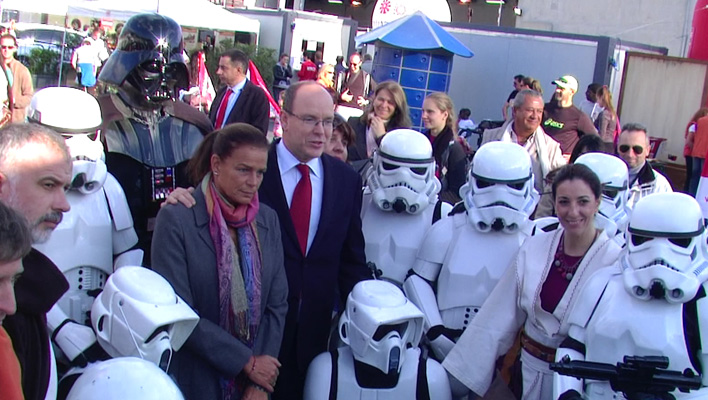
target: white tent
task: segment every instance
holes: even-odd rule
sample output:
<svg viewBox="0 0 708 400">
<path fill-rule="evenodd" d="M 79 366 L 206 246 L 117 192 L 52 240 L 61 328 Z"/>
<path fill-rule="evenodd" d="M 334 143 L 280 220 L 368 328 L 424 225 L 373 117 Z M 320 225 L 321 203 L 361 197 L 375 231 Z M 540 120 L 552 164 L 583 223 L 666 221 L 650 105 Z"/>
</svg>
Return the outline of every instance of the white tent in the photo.
<svg viewBox="0 0 708 400">
<path fill-rule="evenodd" d="M 182 26 L 231 31 L 252 32 L 258 34 L 260 29 L 260 22 L 228 11 L 221 7 L 205 0 L 74 0 L 68 7 L 68 15 L 85 16 L 96 18 L 108 18 L 122 20 L 126 20 L 132 16 L 141 13 L 156 13 L 170 17 Z"/>
<path fill-rule="evenodd" d="M 73 1 L 70 0 L 0 0 L 0 6 L 2 9 L 15 10 L 23 12 L 42 13 L 56 15 L 65 15 L 67 11 L 69 3 Z"/>
</svg>

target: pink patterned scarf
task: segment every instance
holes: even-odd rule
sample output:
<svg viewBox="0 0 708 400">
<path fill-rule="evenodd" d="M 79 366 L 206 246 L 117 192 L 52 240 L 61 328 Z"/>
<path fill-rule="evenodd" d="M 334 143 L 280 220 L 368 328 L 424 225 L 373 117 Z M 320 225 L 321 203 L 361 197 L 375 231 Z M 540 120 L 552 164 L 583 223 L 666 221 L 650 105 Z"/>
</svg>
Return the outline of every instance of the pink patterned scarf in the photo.
<svg viewBox="0 0 708 400">
<path fill-rule="evenodd" d="M 201 188 L 205 195 L 207 210 L 210 216 L 209 229 L 216 251 L 219 288 L 220 326 L 252 348 L 261 317 L 261 252 L 255 220 L 259 207 L 258 194 L 255 195 L 250 204 L 233 206 L 218 192 L 210 174 L 206 175 L 201 184 Z M 236 379 L 222 379 L 222 388 L 225 399 L 230 399 L 236 389 Z"/>
</svg>

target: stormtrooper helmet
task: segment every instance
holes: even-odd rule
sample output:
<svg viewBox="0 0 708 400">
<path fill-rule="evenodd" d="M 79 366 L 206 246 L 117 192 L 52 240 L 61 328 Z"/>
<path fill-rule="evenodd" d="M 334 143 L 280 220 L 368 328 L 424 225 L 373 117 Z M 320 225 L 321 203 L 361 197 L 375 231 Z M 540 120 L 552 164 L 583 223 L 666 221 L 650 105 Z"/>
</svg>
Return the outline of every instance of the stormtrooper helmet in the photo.
<svg viewBox="0 0 708 400">
<path fill-rule="evenodd" d="M 99 129 L 102 123 L 102 119 L 100 107 L 96 99 L 88 93 L 77 89 L 65 87 L 48 87 L 37 92 L 33 95 L 28 110 L 28 118 L 30 122 L 34 122 L 52 129 L 64 137 L 72 158 L 72 179 L 71 188 L 85 194 L 90 194 L 99 190 L 103 185 L 107 176 L 107 170 Z"/>
<path fill-rule="evenodd" d="M 643 300 L 662 298 L 671 303 L 684 303 L 694 298 L 700 285 L 708 278 L 708 261 L 705 229 L 701 209 L 694 198 L 682 193 L 655 193 L 642 198 L 635 204 L 626 233 L 627 245 L 620 259 L 625 287 L 633 296 Z"/>
<path fill-rule="evenodd" d="M 460 195 L 463 199 L 470 220 L 477 230 L 482 232 L 501 231 L 508 233 L 517 232 L 526 222 L 535 209 L 539 196 L 534 187 L 534 179 L 530 156 L 524 148 L 515 143 L 498 141 L 485 144 L 476 152 L 473 159 L 468 182 L 460 188 Z"/>
<path fill-rule="evenodd" d="M 408 129 L 398 129 L 387 133 L 382 140 L 379 148 L 373 155 L 373 166 L 367 178 L 367 184 L 377 207 L 384 211 L 406 212 L 412 214 L 420 213 L 430 204 L 435 202 L 441 186 L 435 175 L 435 161 L 432 154 L 432 147 L 429 140 L 421 133 Z"/>
<path fill-rule="evenodd" d="M 629 221 L 630 210 L 628 206 L 628 172 L 626 164 L 619 158 L 608 154 L 596 152 L 582 154 L 576 161 L 576 163 L 585 165 L 591 169 L 598 177 L 602 185 L 602 197 L 598 215 L 598 219 L 603 218 L 612 222 L 616 225 L 616 231 L 624 232 Z"/>
<path fill-rule="evenodd" d="M 367 280 L 358 283 L 348 297 L 346 308 L 339 321 L 339 331 L 342 341 L 351 347 L 355 359 L 360 362 L 376 368 L 386 374 L 399 373 L 403 365 L 405 352 L 408 347 L 416 347 L 421 339 L 423 327 L 423 314 L 417 307 L 406 298 L 401 290 L 393 284 L 385 281 L 377 280 Z"/>
<path fill-rule="evenodd" d="M 152 362 L 164 370 L 168 368 L 173 350 L 177 351 L 182 346 L 198 323 L 199 317 L 183 300 L 176 295 L 171 285 L 161 276 L 155 272 L 143 267 L 126 266 L 116 270 L 108 279 L 103 290 L 96 299 L 91 309 L 91 320 L 100 345 L 111 357 L 139 357 Z"/>
<path fill-rule="evenodd" d="M 176 384 L 167 374 L 152 363 L 135 357 L 121 357 L 89 365 L 73 385 L 66 400 L 93 400 L 97 399 L 110 400 L 183 400 L 184 398 Z"/>
</svg>

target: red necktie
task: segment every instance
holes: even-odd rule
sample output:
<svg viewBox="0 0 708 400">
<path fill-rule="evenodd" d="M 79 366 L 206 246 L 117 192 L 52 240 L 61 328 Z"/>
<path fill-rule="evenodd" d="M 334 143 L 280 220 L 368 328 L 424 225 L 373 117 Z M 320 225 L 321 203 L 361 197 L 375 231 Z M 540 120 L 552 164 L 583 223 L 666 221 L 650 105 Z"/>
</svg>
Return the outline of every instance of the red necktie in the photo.
<svg viewBox="0 0 708 400">
<path fill-rule="evenodd" d="M 307 251 L 310 218 L 311 210 L 312 190 L 309 171 L 309 167 L 305 164 L 298 164 L 297 168 L 302 177 L 297 184 L 294 191 L 290 209 L 291 216 L 295 229 L 296 233 L 303 255 L 305 255 Z"/>
<path fill-rule="evenodd" d="M 233 92 L 230 88 L 228 88 L 218 110 L 217 115 L 215 126 L 215 129 L 219 129 L 222 128 L 227 107 L 228 101 Z"/>
</svg>

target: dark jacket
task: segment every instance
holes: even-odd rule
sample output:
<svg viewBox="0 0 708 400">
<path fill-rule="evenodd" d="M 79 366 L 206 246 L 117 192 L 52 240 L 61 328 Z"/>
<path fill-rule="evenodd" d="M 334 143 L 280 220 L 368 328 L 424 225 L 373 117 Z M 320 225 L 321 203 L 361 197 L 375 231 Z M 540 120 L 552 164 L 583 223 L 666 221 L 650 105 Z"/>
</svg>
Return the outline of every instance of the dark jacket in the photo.
<svg viewBox="0 0 708 400">
<path fill-rule="evenodd" d="M 62 273 L 50 259 L 33 248 L 30 253 L 22 259 L 24 271 L 15 284 L 15 294 L 17 305 L 17 313 L 6 317 L 2 323 L 13 343 L 14 349 L 21 366 L 23 391 L 26 400 L 44 400 L 48 387 L 51 365 L 54 361 L 50 352 L 50 340 L 47 327 L 46 314 L 69 288 L 69 284 Z M 0 388 L 0 398 L 2 393 L 2 388 Z"/>
<path fill-rule="evenodd" d="M 463 148 L 455 139 L 453 131 L 450 127 L 446 127 L 432 142 L 433 152 L 437 167 L 436 174 L 440 180 L 443 186 L 439 196 L 441 200 L 454 204 L 461 200 L 459 193 L 459 189 L 466 182 L 467 166 L 467 159 Z M 430 139 L 430 132 L 429 130 L 422 133 Z"/>
<path fill-rule="evenodd" d="M 239 122 L 247 123 L 259 129 L 265 134 L 268 132 L 270 108 L 269 102 L 263 90 L 248 80 L 241 92 L 231 112 L 226 118 L 224 125 Z M 223 99 L 227 88 L 223 87 L 218 91 L 209 113 L 209 117 L 212 123 L 215 124 L 218 110 Z"/>
<path fill-rule="evenodd" d="M 350 117 L 347 122 L 352 128 L 355 133 L 354 143 L 350 144 L 348 148 L 348 160 L 349 162 L 368 159 L 366 139 L 366 133 L 367 127 L 362 120 L 362 117 Z M 387 125 L 385 130 L 388 132 L 396 129 L 405 128 L 400 126 Z"/>
<path fill-rule="evenodd" d="M 256 220 L 257 231 L 262 253 L 261 300 L 261 320 L 253 350 L 220 327 L 219 288 L 215 248 L 209 230 L 209 217 L 205 203 L 205 196 L 201 190 L 194 190 L 196 205 L 189 209 L 180 204 L 162 207 L 158 215 L 152 246 L 152 268 L 166 278 L 173 286 L 177 294 L 199 314 L 201 320 L 184 345 L 173 357 L 169 372 L 174 375 L 181 390 L 188 400 L 221 398 L 220 378 L 231 378 L 239 374 L 251 356 L 267 354 L 277 358 L 280 347 L 287 305 L 287 282 L 283 265 L 283 255 L 279 224 L 275 212 L 267 206 L 261 204 Z"/>
<path fill-rule="evenodd" d="M 261 202 L 267 204 L 277 212 L 280 223 L 289 289 L 288 302 L 289 306 L 281 351 L 279 359 L 284 365 L 296 360 L 299 371 L 304 374 L 310 362 L 317 354 L 326 351 L 332 312 L 337 304 L 344 305 L 349 293 L 357 282 L 372 277 L 366 265 L 360 215 L 362 200 L 362 182 L 358 174 L 346 164 L 325 154 L 321 156 L 324 179 L 322 205 L 319 223 L 315 237 L 306 256 L 302 254 L 297 238 L 282 184 L 275 145 L 269 150 L 267 170 L 258 194 Z M 284 398 L 300 398 L 293 394 Z"/>
</svg>

